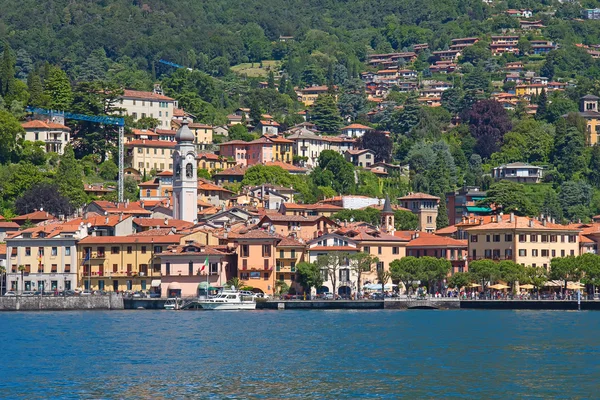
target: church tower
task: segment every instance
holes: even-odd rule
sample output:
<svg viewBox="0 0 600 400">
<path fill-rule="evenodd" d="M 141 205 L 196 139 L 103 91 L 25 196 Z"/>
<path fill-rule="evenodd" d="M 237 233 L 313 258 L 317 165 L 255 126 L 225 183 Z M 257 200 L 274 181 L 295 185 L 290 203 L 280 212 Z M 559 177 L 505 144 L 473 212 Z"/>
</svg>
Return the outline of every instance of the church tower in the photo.
<svg viewBox="0 0 600 400">
<path fill-rule="evenodd" d="M 388 195 L 386 195 L 385 203 L 381 212 L 381 225 L 383 229 L 386 233 L 393 234 L 395 230 L 394 211 L 392 208 L 390 200 Z"/>
<path fill-rule="evenodd" d="M 174 169 L 173 174 L 173 218 L 183 220 L 190 222 L 197 222 L 197 188 L 198 184 L 197 175 L 197 164 L 195 147 L 194 143 L 195 137 L 188 126 L 188 120 L 184 117 L 181 128 L 177 132 L 175 136 L 176 144 L 173 154 L 173 165 Z"/>
</svg>

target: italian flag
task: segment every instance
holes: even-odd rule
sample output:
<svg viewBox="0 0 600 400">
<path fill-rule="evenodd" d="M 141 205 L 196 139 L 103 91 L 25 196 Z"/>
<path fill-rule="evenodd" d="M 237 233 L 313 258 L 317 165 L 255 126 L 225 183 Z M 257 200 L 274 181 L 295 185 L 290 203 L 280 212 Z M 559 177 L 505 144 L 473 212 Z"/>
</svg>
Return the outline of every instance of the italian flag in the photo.
<svg viewBox="0 0 600 400">
<path fill-rule="evenodd" d="M 202 266 L 201 271 L 201 272 L 205 270 L 205 268 L 207 268 L 209 264 L 208 256 L 207 256 Z"/>
</svg>

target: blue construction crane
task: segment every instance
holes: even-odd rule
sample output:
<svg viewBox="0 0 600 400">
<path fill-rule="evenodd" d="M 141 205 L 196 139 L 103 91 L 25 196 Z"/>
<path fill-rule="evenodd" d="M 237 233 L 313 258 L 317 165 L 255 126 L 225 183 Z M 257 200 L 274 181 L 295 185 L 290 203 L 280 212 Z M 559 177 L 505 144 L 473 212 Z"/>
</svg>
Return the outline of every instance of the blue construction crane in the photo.
<svg viewBox="0 0 600 400">
<path fill-rule="evenodd" d="M 119 117 L 86 115 L 56 110 L 50 110 L 41 108 L 27 107 L 26 111 L 34 114 L 47 115 L 51 118 L 56 117 L 61 117 L 64 119 L 68 119 L 86 121 L 106 125 L 114 125 L 119 127 L 119 138 L 118 143 L 119 155 L 118 202 L 124 202 L 124 124 L 125 126 L 124 118 Z"/>
<path fill-rule="evenodd" d="M 193 69 L 188 67 L 185 67 L 181 65 L 165 60 L 161 59 L 160 58 L 159 62 L 166 65 L 176 68 L 184 68 L 190 71 L 193 71 Z"/>
</svg>

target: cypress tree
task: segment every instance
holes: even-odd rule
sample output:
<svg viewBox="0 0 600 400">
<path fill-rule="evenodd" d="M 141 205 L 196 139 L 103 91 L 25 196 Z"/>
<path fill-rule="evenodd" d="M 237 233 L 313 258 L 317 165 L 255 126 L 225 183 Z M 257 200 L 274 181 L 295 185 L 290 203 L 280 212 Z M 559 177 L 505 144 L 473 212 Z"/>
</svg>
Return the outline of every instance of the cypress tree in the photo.
<svg viewBox="0 0 600 400">
<path fill-rule="evenodd" d="M 343 122 L 339 112 L 335 98 L 328 94 L 326 95 L 320 95 L 315 102 L 313 106 L 313 110 L 311 114 L 312 118 L 311 117 L 312 122 L 316 124 L 319 130 L 329 133 L 336 133 L 341 127 Z"/>
<path fill-rule="evenodd" d="M 54 178 L 55 183 L 59 188 L 62 195 L 68 198 L 73 206 L 79 207 L 85 203 L 87 199 L 82 180 L 83 176 L 82 170 L 75 157 L 72 145 L 66 145 Z"/>
<path fill-rule="evenodd" d="M 546 118 L 547 112 L 547 95 L 544 89 L 543 88 L 539 96 L 537 104 L 538 106 L 535 117 L 538 120 L 542 120 Z"/>
<path fill-rule="evenodd" d="M 49 72 L 49 74 L 46 79 L 46 93 L 49 98 L 49 107 L 55 110 L 69 110 L 73 102 L 73 95 L 69 79 L 64 71 L 57 67 L 52 67 Z"/>
</svg>

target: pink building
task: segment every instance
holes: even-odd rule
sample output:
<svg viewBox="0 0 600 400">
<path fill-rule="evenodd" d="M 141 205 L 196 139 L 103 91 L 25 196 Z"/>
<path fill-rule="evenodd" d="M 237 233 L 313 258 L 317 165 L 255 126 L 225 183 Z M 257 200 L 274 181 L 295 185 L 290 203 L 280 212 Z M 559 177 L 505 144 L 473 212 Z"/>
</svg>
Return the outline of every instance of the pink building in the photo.
<svg viewBox="0 0 600 400">
<path fill-rule="evenodd" d="M 206 287 L 221 288 L 226 282 L 237 274 L 235 254 L 231 253 L 225 248 L 217 248 L 190 241 L 185 244 L 171 246 L 164 252 L 157 255 L 161 260 L 161 297 L 195 297 L 206 294 Z M 208 259 L 208 266 L 204 265 Z"/>
<path fill-rule="evenodd" d="M 245 166 L 249 166 L 259 164 L 263 164 L 274 161 L 282 161 L 288 163 L 292 163 L 292 155 L 291 146 L 294 141 L 279 137 L 273 137 L 264 136 L 253 141 L 249 142 L 238 140 L 231 141 L 220 144 L 220 155 L 224 157 L 230 157 L 234 159 L 236 163 Z"/>
<path fill-rule="evenodd" d="M 273 214 L 265 214 L 259 222 L 257 226 L 267 229 L 273 229 L 273 232 L 282 236 L 294 236 L 300 239 L 307 240 L 316 238 L 337 228 L 338 226 L 334 221 L 324 216 L 289 215 Z"/>
</svg>

